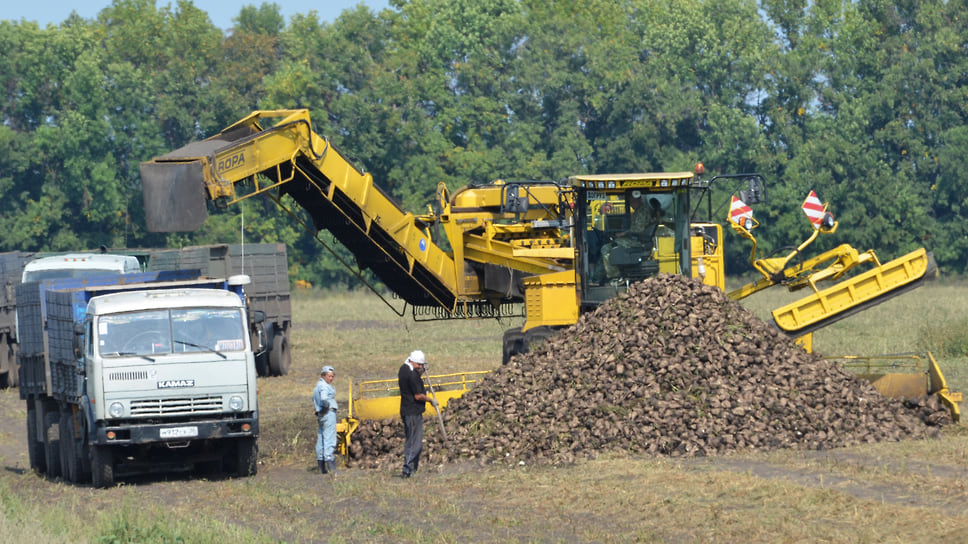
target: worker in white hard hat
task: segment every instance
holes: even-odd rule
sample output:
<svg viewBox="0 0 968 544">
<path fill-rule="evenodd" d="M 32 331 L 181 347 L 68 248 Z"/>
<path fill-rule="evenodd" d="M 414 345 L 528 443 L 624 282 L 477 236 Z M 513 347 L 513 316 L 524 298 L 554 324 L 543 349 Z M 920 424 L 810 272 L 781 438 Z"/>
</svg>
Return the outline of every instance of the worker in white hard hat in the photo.
<svg viewBox="0 0 968 544">
<path fill-rule="evenodd" d="M 315 451 L 319 470 L 324 474 L 335 474 L 335 466 L 334 455 L 337 439 L 337 411 L 338 405 L 335 399 L 336 392 L 332 384 L 335 378 L 335 372 L 333 366 L 325 365 L 321 370 L 319 379 L 313 391 L 313 402 L 318 425 L 318 433 Z"/>
<path fill-rule="evenodd" d="M 421 374 L 426 368 L 426 357 L 422 350 L 414 350 L 400 368 L 398 375 L 398 384 L 401 397 L 400 412 L 404 425 L 405 436 L 404 459 L 401 477 L 409 478 L 417 471 L 422 450 L 423 432 L 423 414 L 426 409 L 426 403 L 430 402 L 436 409 L 437 403 L 426 392 Z"/>
</svg>

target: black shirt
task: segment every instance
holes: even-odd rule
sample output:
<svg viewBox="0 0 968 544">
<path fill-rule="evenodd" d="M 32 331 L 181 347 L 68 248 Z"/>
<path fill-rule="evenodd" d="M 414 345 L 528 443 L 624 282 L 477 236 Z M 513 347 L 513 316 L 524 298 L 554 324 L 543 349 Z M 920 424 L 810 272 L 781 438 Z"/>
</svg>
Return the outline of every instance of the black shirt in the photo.
<svg viewBox="0 0 968 544">
<path fill-rule="evenodd" d="M 423 414 L 426 409 L 426 403 L 423 401 L 418 401 L 414 399 L 414 394 L 425 394 L 426 392 L 423 381 L 420 376 L 419 372 L 404 363 L 401 367 L 398 374 L 398 382 L 401 398 L 400 411 L 401 417 L 405 417 L 409 415 L 418 415 Z"/>
</svg>

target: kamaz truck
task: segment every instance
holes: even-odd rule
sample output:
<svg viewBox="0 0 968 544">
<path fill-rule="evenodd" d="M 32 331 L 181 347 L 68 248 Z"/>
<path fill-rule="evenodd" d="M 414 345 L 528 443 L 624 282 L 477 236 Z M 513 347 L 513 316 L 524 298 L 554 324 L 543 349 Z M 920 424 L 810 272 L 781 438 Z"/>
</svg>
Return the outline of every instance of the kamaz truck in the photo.
<svg viewBox="0 0 968 544">
<path fill-rule="evenodd" d="M 17 289 L 17 313 L 20 335 L 20 396 L 26 402 L 28 450 L 31 469 L 51 477 L 81 483 L 90 481 L 97 488 L 112 486 L 120 475 L 201 467 L 246 476 L 256 474 L 259 429 L 255 361 L 249 338 L 244 286 L 249 282 L 246 276 L 216 279 L 199 276 L 198 270 L 188 270 L 23 282 Z"/>
<path fill-rule="evenodd" d="M 255 243 L 251 244 L 215 244 L 176 248 L 151 248 L 143 249 L 121 248 L 73 253 L 39 253 L 16 251 L 0 253 L 0 281 L 4 285 L 0 292 L 0 388 L 18 386 L 17 356 L 19 345 L 16 324 L 17 303 L 16 287 L 23 282 L 63 278 L 81 278 L 101 275 L 198 269 L 203 275 L 211 277 L 248 276 L 252 282 L 246 287 L 250 338 L 259 376 L 278 376 L 287 375 L 291 360 L 289 336 L 291 328 L 291 312 L 286 245 L 277 243 Z"/>
</svg>

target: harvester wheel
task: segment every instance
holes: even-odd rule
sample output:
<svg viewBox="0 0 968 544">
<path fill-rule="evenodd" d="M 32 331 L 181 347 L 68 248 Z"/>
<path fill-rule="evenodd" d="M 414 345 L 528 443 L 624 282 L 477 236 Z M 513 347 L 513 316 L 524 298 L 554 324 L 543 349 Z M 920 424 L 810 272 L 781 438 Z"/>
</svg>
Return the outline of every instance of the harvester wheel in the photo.
<svg viewBox="0 0 968 544">
<path fill-rule="evenodd" d="M 549 327 L 544 326 L 529 330 L 525 333 L 524 346 L 526 352 L 529 352 L 535 349 L 549 338 L 555 335 L 556 331 Z"/>
<path fill-rule="evenodd" d="M 525 335 L 520 328 L 513 328 L 505 331 L 503 337 L 503 344 L 502 365 L 508 364 L 512 356 L 516 354 L 526 352 L 526 347 L 524 341 Z"/>
</svg>

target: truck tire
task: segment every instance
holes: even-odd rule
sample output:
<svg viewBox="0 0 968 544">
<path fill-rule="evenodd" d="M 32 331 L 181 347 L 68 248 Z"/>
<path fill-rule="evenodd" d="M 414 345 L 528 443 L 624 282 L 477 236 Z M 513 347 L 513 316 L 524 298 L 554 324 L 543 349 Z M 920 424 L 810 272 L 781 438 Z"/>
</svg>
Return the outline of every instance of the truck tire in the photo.
<svg viewBox="0 0 968 544">
<path fill-rule="evenodd" d="M 91 465 L 92 485 L 96 488 L 104 488 L 111 487 L 115 484 L 114 463 L 113 451 L 110 447 L 104 446 L 91 446 Z"/>
<path fill-rule="evenodd" d="M 83 450 L 81 440 L 76 436 L 74 414 L 68 411 L 61 413 L 60 426 L 61 466 L 64 479 L 73 483 L 84 483 L 90 478 L 88 471 L 84 471 L 84 465 L 82 456 Z"/>
<path fill-rule="evenodd" d="M 287 375 L 291 361 L 291 354 L 289 348 L 288 335 L 288 331 L 274 335 L 272 348 L 269 354 L 269 360 L 270 372 L 272 376 L 280 376 Z"/>
<path fill-rule="evenodd" d="M 58 425 L 60 453 L 60 469 L 63 479 L 69 482 L 76 482 L 76 461 L 72 464 L 72 458 L 74 457 L 73 446 L 73 425 L 72 416 L 69 412 L 61 411 Z"/>
<path fill-rule="evenodd" d="M 35 407 L 33 401 L 27 400 L 27 431 L 28 453 L 30 468 L 40 474 L 46 473 L 46 460 L 43 443 L 39 438 L 37 430 L 37 421 L 38 415 Z"/>
<path fill-rule="evenodd" d="M 55 478 L 61 476 L 59 433 L 59 411 L 47 411 L 44 416 L 43 434 L 45 459 L 47 470 L 47 475 L 51 478 Z"/>
<path fill-rule="evenodd" d="M 258 447 L 256 438 L 239 438 L 236 444 L 236 469 L 239 477 L 249 477 L 257 474 Z"/>
<path fill-rule="evenodd" d="M 259 377 L 265 377 L 270 376 L 269 363 L 269 352 L 267 351 L 260 355 L 255 355 L 255 365 L 258 378 Z"/>
</svg>

